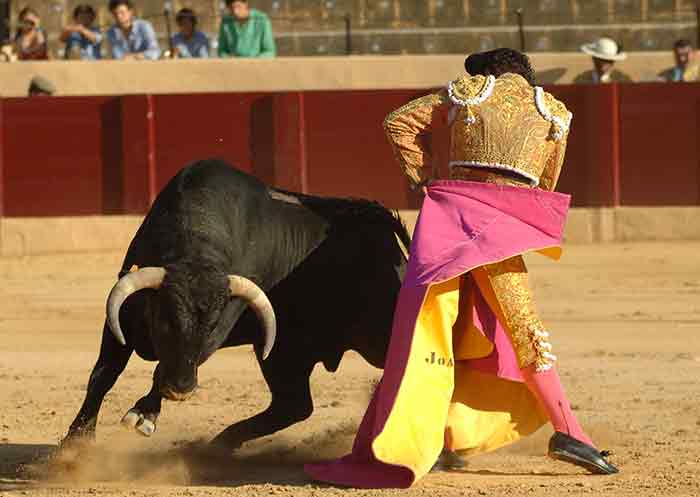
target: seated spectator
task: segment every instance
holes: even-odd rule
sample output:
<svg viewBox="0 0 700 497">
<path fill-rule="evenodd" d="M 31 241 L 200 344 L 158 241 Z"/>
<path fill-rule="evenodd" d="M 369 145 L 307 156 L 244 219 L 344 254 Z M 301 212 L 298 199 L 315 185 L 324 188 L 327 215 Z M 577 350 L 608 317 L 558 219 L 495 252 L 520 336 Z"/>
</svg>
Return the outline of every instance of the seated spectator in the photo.
<svg viewBox="0 0 700 497">
<path fill-rule="evenodd" d="M 99 28 L 93 25 L 96 19 L 96 13 L 92 6 L 84 4 L 76 6 L 73 12 L 73 18 L 74 24 L 70 24 L 64 27 L 60 40 L 66 43 L 65 50 L 65 58 L 70 59 L 95 60 L 101 59 L 101 49 L 102 35 Z"/>
<path fill-rule="evenodd" d="M 176 15 L 176 20 L 179 30 L 172 38 L 172 44 L 174 52 L 173 56 L 181 58 L 209 58 L 209 39 L 204 33 L 196 29 L 198 20 L 194 12 L 188 8 L 182 8 Z"/>
<path fill-rule="evenodd" d="M 160 50 L 155 32 L 150 22 L 135 18 L 131 0 L 110 0 L 109 9 L 116 23 L 107 31 L 106 35 L 111 47 L 112 58 L 122 60 L 157 60 L 160 55 Z"/>
<path fill-rule="evenodd" d="M 53 83 L 47 79 L 41 76 L 35 76 L 31 79 L 28 91 L 28 97 L 47 96 L 51 96 L 57 91 Z"/>
<path fill-rule="evenodd" d="M 688 82 L 697 81 L 700 77 L 700 66 L 693 59 L 693 48 L 689 40 L 683 39 L 679 39 L 674 43 L 673 50 L 675 61 L 675 66 L 661 72 L 659 76 L 663 81 L 672 82 Z"/>
<path fill-rule="evenodd" d="M 223 18 L 221 23 L 218 47 L 218 53 L 220 57 L 274 57 L 277 53 L 270 20 L 266 14 L 250 7 L 247 0 L 226 0 L 226 5 L 231 15 Z"/>
<path fill-rule="evenodd" d="M 17 33 L 15 37 L 15 47 L 17 54 L 19 60 L 48 60 L 47 40 L 44 32 L 40 25 L 40 18 L 36 11 L 29 7 L 25 7 L 20 12 L 18 17 L 19 25 Z"/>
<path fill-rule="evenodd" d="M 621 51 L 617 43 L 612 39 L 603 37 L 592 43 L 586 44 L 581 47 L 581 51 L 592 56 L 592 60 L 594 66 L 593 70 L 583 72 L 574 79 L 574 83 L 579 84 L 605 84 L 615 82 L 632 82 L 631 78 L 624 73 L 614 68 L 615 62 L 625 60 L 627 55 Z"/>
</svg>

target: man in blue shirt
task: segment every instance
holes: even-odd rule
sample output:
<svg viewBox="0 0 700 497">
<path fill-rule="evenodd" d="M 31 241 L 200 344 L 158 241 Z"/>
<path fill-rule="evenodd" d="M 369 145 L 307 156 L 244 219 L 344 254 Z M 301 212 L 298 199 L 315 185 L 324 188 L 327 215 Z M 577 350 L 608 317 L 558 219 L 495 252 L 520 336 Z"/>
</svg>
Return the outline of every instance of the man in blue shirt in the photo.
<svg viewBox="0 0 700 497">
<path fill-rule="evenodd" d="M 196 29 L 198 20 L 194 12 L 188 8 L 183 8 L 176 14 L 176 22 L 179 28 L 180 32 L 175 34 L 172 38 L 172 43 L 175 57 L 184 58 L 209 58 L 209 39 L 204 33 Z"/>
<path fill-rule="evenodd" d="M 700 67 L 694 59 L 694 51 L 691 43 L 686 39 L 679 39 L 674 44 L 673 50 L 675 61 L 675 66 L 661 72 L 659 76 L 661 80 L 669 82 L 692 82 L 700 80 Z"/>
<path fill-rule="evenodd" d="M 135 18 L 132 4 L 130 0 L 110 0 L 109 8 L 115 20 L 115 24 L 107 32 L 107 38 L 111 46 L 111 51 L 113 59 L 132 60 L 154 60 L 159 58 L 160 50 L 153 26 L 147 21 Z"/>
<path fill-rule="evenodd" d="M 65 58 L 70 59 L 95 60 L 101 59 L 101 49 L 102 35 L 99 28 L 94 25 L 96 17 L 95 10 L 89 5 L 83 4 L 77 6 L 73 12 L 73 16 L 74 24 L 65 26 L 61 35 L 60 40 L 66 43 L 65 50 Z"/>
</svg>

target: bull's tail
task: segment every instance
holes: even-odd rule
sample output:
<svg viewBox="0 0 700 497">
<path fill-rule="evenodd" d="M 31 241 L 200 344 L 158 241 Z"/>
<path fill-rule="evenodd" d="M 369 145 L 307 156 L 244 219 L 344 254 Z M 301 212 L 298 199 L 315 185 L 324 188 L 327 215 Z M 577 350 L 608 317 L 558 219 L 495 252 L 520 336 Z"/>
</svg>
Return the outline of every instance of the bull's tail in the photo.
<svg viewBox="0 0 700 497">
<path fill-rule="evenodd" d="M 404 250 L 405 254 L 409 253 L 411 242 L 411 237 L 409 233 L 404 220 L 400 216 L 398 210 L 392 210 L 391 213 L 394 220 L 394 232 L 397 237 L 401 243 Z"/>
</svg>

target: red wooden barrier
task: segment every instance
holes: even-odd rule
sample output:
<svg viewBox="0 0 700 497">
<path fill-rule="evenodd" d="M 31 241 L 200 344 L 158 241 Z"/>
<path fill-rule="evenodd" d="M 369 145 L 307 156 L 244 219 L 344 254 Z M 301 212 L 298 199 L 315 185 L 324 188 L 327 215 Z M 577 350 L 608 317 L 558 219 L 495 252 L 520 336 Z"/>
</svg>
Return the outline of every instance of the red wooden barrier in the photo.
<svg viewBox="0 0 700 497">
<path fill-rule="evenodd" d="M 269 131 L 272 127 L 272 97 L 264 94 L 204 94 L 200 95 L 180 95 L 154 96 L 156 156 L 157 170 L 156 189 L 160 190 L 185 164 L 196 160 L 215 157 L 227 160 L 240 169 L 255 174 L 265 180 L 269 180 L 272 169 L 272 137 Z"/>
<path fill-rule="evenodd" d="M 407 181 L 393 156 L 392 150 L 387 142 L 382 125 L 385 116 L 391 111 L 424 92 L 398 91 L 355 91 L 353 92 L 308 92 L 305 96 L 305 110 L 307 134 L 309 190 L 314 193 L 336 196 L 351 196 L 375 199 L 391 207 L 407 207 L 415 203 L 415 196 L 407 189 Z"/>
<path fill-rule="evenodd" d="M 4 102 L 2 98 L 0 98 L 0 219 L 4 214 L 4 206 L 5 202 L 4 195 L 4 150 L 4 116 Z"/>
<path fill-rule="evenodd" d="M 156 193 L 152 178 L 156 172 L 148 169 L 155 165 L 149 159 L 149 151 L 153 146 L 149 141 L 149 102 L 145 95 L 122 96 L 119 114 L 121 140 L 120 169 L 115 175 L 120 181 L 122 185 L 122 208 L 124 213 L 133 214 L 146 212 L 150 204 L 150 200 Z"/>
<path fill-rule="evenodd" d="M 179 169 L 192 160 L 218 156 L 267 182 L 285 189 L 330 195 L 374 198 L 393 208 L 417 207 L 419 198 L 407 189 L 407 182 L 393 156 L 382 129 L 384 115 L 426 91 L 350 91 L 151 96 L 21 99 L 0 99 L 0 208 L 10 216 L 78 215 L 146 212 L 154 196 Z M 557 86 L 548 88 L 575 113 L 560 190 L 572 194 L 575 206 L 644 205 L 700 205 L 700 152 L 697 145 L 700 113 L 700 84 L 672 85 L 651 84 L 622 86 Z M 436 164 L 445 166 L 447 133 L 436 132 L 431 141 Z"/>
<path fill-rule="evenodd" d="M 309 188 L 308 179 L 307 129 L 305 114 L 305 94 L 297 92 L 292 92 L 275 95 L 272 103 L 273 121 L 272 142 L 268 145 L 274 149 L 273 160 L 274 177 L 272 183 L 278 187 L 286 190 L 307 193 Z"/>
<path fill-rule="evenodd" d="M 621 200 L 624 205 L 700 205 L 700 155 L 698 149 L 700 106 L 700 85 L 676 84 L 640 84 L 620 86 L 621 158 L 621 179 L 622 189 Z"/>
<path fill-rule="evenodd" d="M 619 166 L 618 137 L 618 120 L 613 110 L 617 105 L 617 85 L 589 86 L 564 85 L 547 87 L 556 97 L 564 102 L 573 114 L 573 118 L 564 165 L 557 190 L 566 193 L 572 194 L 572 206 L 608 206 L 617 205 L 616 172 Z"/>
<path fill-rule="evenodd" d="M 103 160 L 105 150 L 113 150 L 114 145 L 110 127 L 112 117 L 110 110 L 115 99 L 111 97 L 71 98 L 70 97 L 5 99 L 3 103 L 4 115 L 2 153 L 4 160 L 3 180 L 4 184 L 4 215 L 11 216 L 81 215 L 101 213 L 114 207 L 115 199 L 105 188 L 103 173 L 106 166 Z"/>
</svg>

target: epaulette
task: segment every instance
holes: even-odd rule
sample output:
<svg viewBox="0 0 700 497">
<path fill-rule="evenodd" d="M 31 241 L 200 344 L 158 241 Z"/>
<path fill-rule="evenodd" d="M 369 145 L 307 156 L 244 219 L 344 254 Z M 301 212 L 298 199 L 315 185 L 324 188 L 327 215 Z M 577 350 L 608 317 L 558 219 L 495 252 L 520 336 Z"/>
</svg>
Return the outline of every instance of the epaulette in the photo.
<svg viewBox="0 0 700 497">
<path fill-rule="evenodd" d="M 472 107 L 477 106 L 487 100 L 491 95 L 494 89 L 496 78 L 491 75 L 485 77 L 481 75 L 475 76 L 466 76 L 453 81 L 448 84 L 447 89 L 448 97 L 452 103 L 459 106 L 466 107 L 466 116 L 465 121 L 468 126 L 477 121 Z"/>
<path fill-rule="evenodd" d="M 466 76 L 450 82 L 447 87 L 448 96 L 453 103 L 460 106 L 477 105 L 484 102 L 492 94 L 496 79 L 493 75 L 485 77 L 481 75 L 476 76 Z"/>
<path fill-rule="evenodd" d="M 545 119 L 551 123 L 551 135 L 554 140 L 558 141 L 564 138 L 568 134 L 573 115 L 568 110 L 564 104 L 538 86 L 535 89 L 535 100 L 536 106 L 539 112 Z"/>
</svg>

